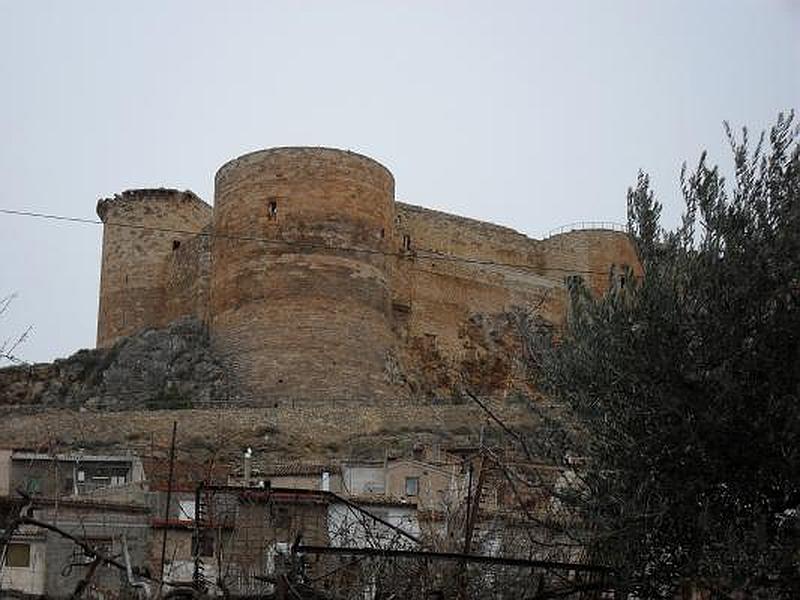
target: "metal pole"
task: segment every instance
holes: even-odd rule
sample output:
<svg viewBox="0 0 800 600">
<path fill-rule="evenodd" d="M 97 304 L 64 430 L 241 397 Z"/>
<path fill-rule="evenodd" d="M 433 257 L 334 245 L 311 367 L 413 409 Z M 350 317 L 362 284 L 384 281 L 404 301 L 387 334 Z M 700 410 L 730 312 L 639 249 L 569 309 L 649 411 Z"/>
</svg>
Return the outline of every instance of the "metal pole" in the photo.
<svg viewBox="0 0 800 600">
<path fill-rule="evenodd" d="M 166 502 L 164 517 L 164 528 L 162 540 L 160 571 L 160 575 L 161 585 L 163 585 L 165 558 L 167 537 L 173 481 L 174 469 L 175 446 L 177 426 L 177 421 L 173 421 L 173 427 L 171 445 L 170 455 L 168 484 Z"/>
<path fill-rule="evenodd" d="M 464 525 L 464 554 L 468 554 L 469 550 L 468 544 L 471 513 L 472 515 L 471 506 L 471 496 L 473 480 L 473 469 L 472 458 L 469 459 L 468 476 L 468 484 L 466 502 L 466 509 Z"/>
<path fill-rule="evenodd" d="M 202 481 L 196 488 L 195 493 L 194 535 L 194 545 L 193 549 L 194 559 L 194 566 L 193 583 L 196 590 L 202 591 L 201 576 L 201 568 L 200 549 L 201 545 L 200 514 L 202 497 L 201 494 L 203 487 Z"/>
<path fill-rule="evenodd" d="M 472 458 L 469 458 L 467 495 L 466 500 L 466 507 L 464 525 L 464 548 L 463 553 L 467 555 L 469 551 L 470 535 L 470 521 L 472 513 L 471 506 L 471 498 L 473 479 L 473 469 Z M 463 562 L 459 562 L 459 569 L 458 577 L 459 585 L 458 599 L 463 600 L 467 599 L 468 577 L 468 565 Z"/>
</svg>

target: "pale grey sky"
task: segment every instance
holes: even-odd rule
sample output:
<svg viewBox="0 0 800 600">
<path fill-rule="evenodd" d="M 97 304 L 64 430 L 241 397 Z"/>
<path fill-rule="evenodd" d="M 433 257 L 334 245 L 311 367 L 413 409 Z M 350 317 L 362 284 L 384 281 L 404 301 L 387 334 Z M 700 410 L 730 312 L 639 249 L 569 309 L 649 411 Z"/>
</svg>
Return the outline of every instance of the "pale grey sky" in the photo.
<svg viewBox="0 0 800 600">
<path fill-rule="evenodd" d="M 721 121 L 758 130 L 770 125 L 778 111 L 800 106 L 800 0 L 638 0 L 437 2 L 433 1 L 140 1 L 136 2 L 0 0 L 0 177 L 3 183 L 0 207 L 94 218 L 95 200 L 127 188 L 159 186 L 189 188 L 211 203 L 214 171 L 228 159 L 258 148 L 282 145 L 324 145 L 356 150 L 382 161 L 396 176 L 398 199 L 507 225 L 537 238 L 563 223 L 579 220 L 625 220 L 625 192 L 640 167 L 650 173 L 672 223 L 680 212 L 677 178 L 682 160 L 695 161 L 703 147 L 725 165 L 729 159 Z M 7 337 L 33 324 L 34 332 L 19 354 L 29 361 L 45 361 L 94 344 L 101 228 L 0 215 L 0 294 L 18 293 L 10 314 L 0 320 L 0 336 Z"/>
</svg>

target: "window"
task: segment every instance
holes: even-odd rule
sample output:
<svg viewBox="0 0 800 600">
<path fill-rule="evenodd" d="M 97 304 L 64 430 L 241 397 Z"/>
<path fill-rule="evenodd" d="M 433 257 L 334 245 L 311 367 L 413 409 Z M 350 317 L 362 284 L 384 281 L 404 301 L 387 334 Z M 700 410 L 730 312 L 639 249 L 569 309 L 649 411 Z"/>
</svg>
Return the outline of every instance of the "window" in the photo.
<svg viewBox="0 0 800 600">
<path fill-rule="evenodd" d="M 6 560 L 6 566 L 11 567 L 18 567 L 25 568 L 30 567 L 30 544 L 24 543 L 9 543 L 7 547 Z"/>
<path fill-rule="evenodd" d="M 405 234 L 402 238 L 402 246 L 403 250 L 410 250 L 411 248 L 411 239 L 409 235 Z"/>
<path fill-rule="evenodd" d="M 419 491 L 419 477 L 405 477 L 405 496 L 417 496 Z"/>
<path fill-rule="evenodd" d="M 175 251 L 179 249 L 181 244 L 181 241 L 179 240 L 173 240 L 172 243 L 172 247 L 173 251 Z"/>
<path fill-rule="evenodd" d="M 277 216 L 277 200 L 271 198 L 268 202 L 268 220 L 276 220 Z"/>
<path fill-rule="evenodd" d="M 180 500 L 179 503 L 178 520 L 195 520 L 195 500 Z"/>
<path fill-rule="evenodd" d="M 77 480 L 80 484 L 81 483 L 85 482 L 85 471 L 81 470 L 77 470 Z"/>
</svg>

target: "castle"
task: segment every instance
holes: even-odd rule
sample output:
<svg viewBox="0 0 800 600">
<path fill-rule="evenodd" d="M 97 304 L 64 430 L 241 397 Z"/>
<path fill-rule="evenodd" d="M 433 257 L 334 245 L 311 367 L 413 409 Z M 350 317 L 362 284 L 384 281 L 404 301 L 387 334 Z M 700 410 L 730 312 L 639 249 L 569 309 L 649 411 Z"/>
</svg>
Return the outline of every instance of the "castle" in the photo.
<svg viewBox="0 0 800 600">
<path fill-rule="evenodd" d="M 214 208 L 191 192 L 166 189 L 134 189 L 98 202 L 97 211 L 104 224 L 97 343 L 102 348 L 145 329 L 162 327 L 183 316 L 194 316 L 207 325 L 214 349 L 249 393 L 264 404 L 275 398 L 322 400 L 392 399 L 400 392 L 393 372 L 401 365 L 433 357 L 456 365 L 464 356 L 464 329 L 475 315 L 498 315 L 515 307 L 537 305 L 542 316 L 557 323 L 565 313 L 565 280 L 578 275 L 597 293 L 608 287 L 609 275 L 639 264 L 627 234 L 611 229 L 583 228 L 536 240 L 507 228 L 394 201 L 394 176 L 376 161 L 353 152 L 317 147 L 288 147 L 255 151 L 224 164 L 216 174 Z"/>
</svg>

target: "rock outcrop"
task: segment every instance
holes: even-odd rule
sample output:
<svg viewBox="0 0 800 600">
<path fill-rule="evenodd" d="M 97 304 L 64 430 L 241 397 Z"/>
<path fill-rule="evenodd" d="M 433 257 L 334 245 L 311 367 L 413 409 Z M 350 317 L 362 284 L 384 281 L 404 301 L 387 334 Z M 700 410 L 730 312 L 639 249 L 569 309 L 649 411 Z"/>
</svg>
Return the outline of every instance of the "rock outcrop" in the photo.
<svg viewBox="0 0 800 600">
<path fill-rule="evenodd" d="M 129 410 L 134 409 L 165 409 L 188 408 L 235 400 L 236 396 L 219 361 L 211 351 L 207 330 L 195 317 L 177 319 L 163 329 L 151 329 L 120 340 L 111 347 L 78 351 L 70 357 L 45 364 L 19 365 L 0 370 L 0 406 L 6 408 L 25 409 L 55 408 Z"/>
</svg>

